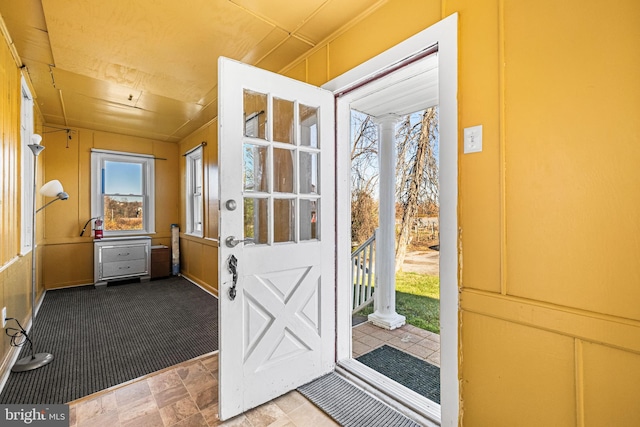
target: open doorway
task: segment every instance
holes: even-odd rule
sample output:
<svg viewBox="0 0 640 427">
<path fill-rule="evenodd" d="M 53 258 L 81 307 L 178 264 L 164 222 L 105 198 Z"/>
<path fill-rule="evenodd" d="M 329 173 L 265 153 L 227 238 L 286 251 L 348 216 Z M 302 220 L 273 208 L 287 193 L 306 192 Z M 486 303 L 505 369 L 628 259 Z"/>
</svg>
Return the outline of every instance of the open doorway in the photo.
<svg viewBox="0 0 640 427">
<path fill-rule="evenodd" d="M 439 191 L 438 168 L 439 146 L 438 123 L 438 56 L 435 48 L 424 52 L 416 60 L 390 73 L 377 78 L 353 91 L 350 102 L 351 134 L 351 272 L 353 287 L 353 323 L 351 339 L 352 359 L 406 388 L 406 394 L 415 393 L 439 406 L 440 402 L 440 355 L 439 252 Z"/>
<path fill-rule="evenodd" d="M 350 176 L 351 168 L 351 113 L 355 110 L 377 117 L 393 114 L 400 117 L 438 105 L 439 169 L 439 225 L 440 335 L 441 398 L 439 404 L 392 381 L 353 358 L 352 321 L 354 290 L 351 281 L 351 231 L 349 222 L 338 221 L 337 250 L 338 254 L 337 343 L 337 369 L 392 404 L 399 403 L 435 424 L 457 425 L 459 409 L 457 342 L 458 344 L 458 302 L 457 150 L 457 16 L 453 15 L 329 83 L 323 87 L 333 91 L 336 96 L 338 183 L 337 187 L 338 217 L 350 212 L 351 200 Z M 434 78 L 424 78 L 428 73 L 430 68 Z M 428 93 L 434 94 L 428 101 Z"/>
<path fill-rule="evenodd" d="M 418 68 L 413 67 L 413 78 L 404 80 L 402 84 L 417 87 L 416 94 L 422 101 L 421 110 L 407 113 L 401 106 L 396 107 L 391 151 L 396 156 L 394 173 L 382 176 L 380 166 L 381 145 L 379 119 L 364 111 L 351 110 L 352 139 L 351 144 L 351 239 L 352 243 L 351 268 L 353 286 L 352 337 L 352 357 L 358 361 L 435 403 L 440 404 L 440 335 L 439 268 L 439 198 L 438 165 L 439 149 L 437 105 L 426 105 L 438 99 L 421 85 L 437 80 L 437 59 L 434 54 Z M 384 228 L 382 210 L 393 210 L 392 223 L 393 240 L 391 250 L 383 251 L 377 236 Z M 386 303 L 393 304 L 391 314 L 401 320 L 393 325 L 382 324 L 376 319 L 382 312 L 380 305 Z M 381 179 L 390 180 L 394 196 L 391 201 L 380 196 Z M 385 285 L 395 290 L 395 300 L 386 302 L 377 298 L 376 290 L 386 291 Z M 393 268 L 394 283 L 382 283 L 388 276 L 380 272 L 387 266 Z M 379 255 L 392 257 L 388 263 L 379 262 Z M 362 102 L 356 102 L 351 105 L 362 108 L 367 106 Z M 406 98 L 408 105 L 419 105 Z"/>
</svg>

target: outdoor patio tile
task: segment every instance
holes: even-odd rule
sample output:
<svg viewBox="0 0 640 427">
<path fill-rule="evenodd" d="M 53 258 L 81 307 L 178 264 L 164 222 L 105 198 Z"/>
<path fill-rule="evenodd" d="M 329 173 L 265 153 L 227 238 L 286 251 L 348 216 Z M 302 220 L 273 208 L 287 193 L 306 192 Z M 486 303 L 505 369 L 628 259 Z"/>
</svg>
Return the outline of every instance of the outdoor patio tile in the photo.
<svg viewBox="0 0 640 427">
<path fill-rule="evenodd" d="M 385 343 L 385 341 L 379 339 L 373 336 L 369 335 L 358 340 L 358 342 L 360 342 L 370 347 L 375 348 L 379 347 Z"/>
<path fill-rule="evenodd" d="M 369 334 L 377 331 L 381 329 L 380 328 L 368 322 L 357 326 L 354 329 L 364 333 Z"/>
<path fill-rule="evenodd" d="M 403 340 L 399 337 L 394 337 L 394 338 L 388 341 L 387 344 L 391 345 L 401 350 L 403 350 L 415 344 L 416 343 L 414 343 L 410 341 L 405 341 Z"/>
<path fill-rule="evenodd" d="M 352 331 L 352 339 L 357 339 L 366 335 L 368 335 L 357 329 L 353 328 Z"/>
<path fill-rule="evenodd" d="M 440 335 L 432 332 L 426 331 L 427 333 L 424 337 L 432 341 L 440 343 Z"/>
<path fill-rule="evenodd" d="M 358 341 L 354 341 L 352 344 L 352 352 L 354 353 L 358 353 L 358 355 L 364 354 L 374 349 L 372 347 L 362 343 Z"/>
<path fill-rule="evenodd" d="M 387 341 L 393 338 L 395 336 L 390 332 L 392 331 L 384 330 L 380 330 L 376 332 L 375 332 L 369 335 L 384 341 Z"/>
<path fill-rule="evenodd" d="M 440 349 L 440 343 L 432 341 L 427 338 L 424 338 L 416 343 L 416 345 L 420 346 L 425 347 L 433 351 L 439 351 Z"/>
<path fill-rule="evenodd" d="M 422 337 L 426 337 L 432 333 L 412 325 L 405 325 L 406 329 L 406 331 L 412 334 Z"/>
<path fill-rule="evenodd" d="M 439 367 L 441 366 L 440 358 L 440 354 L 439 352 L 435 352 L 427 358 L 427 362 Z"/>
<path fill-rule="evenodd" d="M 428 348 L 417 345 L 413 345 L 404 350 L 405 352 L 424 360 L 426 360 L 430 355 L 434 353 L 434 351 L 429 349 Z"/>
</svg>

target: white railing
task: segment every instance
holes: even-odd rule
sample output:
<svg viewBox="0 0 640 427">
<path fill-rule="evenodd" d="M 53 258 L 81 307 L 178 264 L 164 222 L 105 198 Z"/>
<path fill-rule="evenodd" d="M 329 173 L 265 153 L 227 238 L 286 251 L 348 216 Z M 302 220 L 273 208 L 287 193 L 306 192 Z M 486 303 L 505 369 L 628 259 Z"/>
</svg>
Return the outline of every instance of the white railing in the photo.
<svg viewBox="0 0 640 427">
<path fill-rule="evenodd" d="M 374 272 L 376 261 L 376 238 L 377 230 L 375 230 L 373 235 L 351 254 L 351 261 L 352 269 L 351 274 L 354 291 L 352 305 L 352 313 L 354 314 L 361 310 L 368 305 L 374 300 L 374 290 L 375 276 Z"/>
</svg>

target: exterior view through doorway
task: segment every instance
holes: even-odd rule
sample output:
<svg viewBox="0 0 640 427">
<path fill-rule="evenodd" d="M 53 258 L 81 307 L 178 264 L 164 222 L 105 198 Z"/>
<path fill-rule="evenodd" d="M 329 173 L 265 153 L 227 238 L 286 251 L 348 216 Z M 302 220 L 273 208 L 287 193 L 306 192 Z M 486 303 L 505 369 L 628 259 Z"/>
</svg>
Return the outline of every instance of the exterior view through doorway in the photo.
<svg viewBox="0 0 640 427">
<path fill-rule="evenodd" d="M 435 424 L 454 426 L 458 424 L 459 397 L 458 386 L 458 322 L 457 317 L 458 297 L 457 162 L 457 15 L 453 15 L 322 86 L 332 91 L 336 97 L 337 145 L 337 202 L 338 218 L 349 217 L 351 198 L 350 182 L 352 133 L 350 124 L 352 109 L 376 116 L 413 112 L 429 106 L 438 105 L 439 121 L 440 213 L 439 217 L 440 233 L 440 314 L 441 404 L 436 403 L 411 391 L 353 359 L 352 334 L 352 317 L 354 292 L 351 280 L 351 231 L 349 222 L 337 221 L 338 278 L 337 299 L 337 346 L 338 370 L 393 405 L 398 403 L 409 408 L 409 415 L 416 414 Z M 427 96 L 417 97 L 418 107 L 410 105 L 416 85 L 423 85 L 424 93 L 435 93 L 434 100 L 425 100 Z M 429 69 L 435 70 L 436 78 L 430 81 L 433 87 L 429 88 L 429 79 L 422 79 L 421 84 L 410 80 L 427 74 Z"/>
</svg>

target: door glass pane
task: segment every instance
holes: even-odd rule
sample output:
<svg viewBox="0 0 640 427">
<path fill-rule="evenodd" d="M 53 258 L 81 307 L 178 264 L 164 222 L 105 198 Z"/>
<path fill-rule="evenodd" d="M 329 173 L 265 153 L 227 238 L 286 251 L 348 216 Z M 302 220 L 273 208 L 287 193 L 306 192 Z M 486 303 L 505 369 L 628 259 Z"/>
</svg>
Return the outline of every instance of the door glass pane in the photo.
<svg viewBox="0 0 640 427">
<path fill-rule="evenodd" d="M 243 174 L 243 189 L 247 192 L 264 192 L 268 191 L 268 184 L 267 161 L 268 150 L 267 147 L 250 144 L 244 144 L 243 151 L 243 163 L 244 167 Z"/>
<path fill-rule="evenodd" d="M 300 104 L 299 111 L 301 127 L 300 145 L 308 147 L 318 148 L 318 118 L 317 114 L 318 110 L 317 108 L 301 105 Z"/>
<path fill-rule="evenodd" d="M 318 194 L 318 160 L 319 154 L 315 153 L 300 152 L 299 179 L 300 177 L 300 194 Z"/>
<path fill-rule="evenodd" d="M 266 139 L 267 105 L 267 95 L 245 89 L 243 98 L 244 104 L 244 136 L 265 139 Z"/>
<path fill-rule="evenodd" d="M 319 225 L 318 208 L 319 200 L 310 200 L 302 199 L 300 202 L 300 241 L 318 239 L 318 229 Z"/>
<path fill-rule="evenodd" d="M 268 243 L 268 199 L 244 198 L 244 239 L 253 239 L 253 243 L 258 244 L 264 244 Z"/>
<path fill-rule="evenodd" d="M 274 242 L 293 242 L 295 239 L 295 201 L 291 199 L 274 199 Z"/>
<path fill-rule="evenodd" d="M 273 103 L 274 119 L 273 140 L 279 142 L 293 144 L 294 142 L 294 106 L 293 102 L 277 98 L 273 98 Z"/>
<path fill-rule="evenodd" d="M 274 192 L 293 193 L 294 189 L 293 178 L 294 180 L 294 151 L 285 149 L 280 149 L 274 148 L 273 152 L 274 160 L 273 172 L 274 180 Z"/>
</svg>

